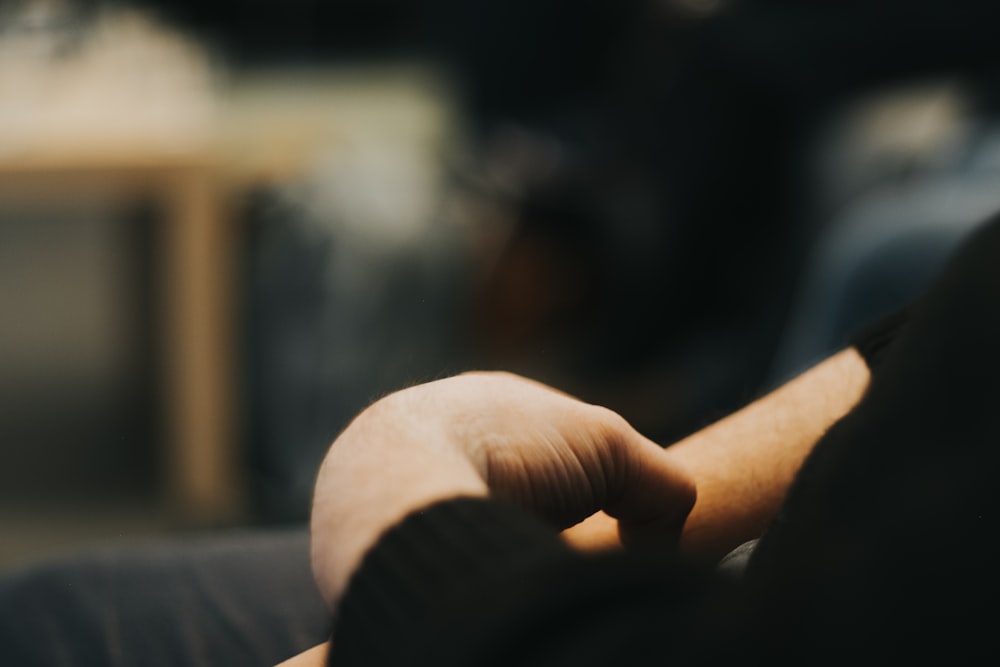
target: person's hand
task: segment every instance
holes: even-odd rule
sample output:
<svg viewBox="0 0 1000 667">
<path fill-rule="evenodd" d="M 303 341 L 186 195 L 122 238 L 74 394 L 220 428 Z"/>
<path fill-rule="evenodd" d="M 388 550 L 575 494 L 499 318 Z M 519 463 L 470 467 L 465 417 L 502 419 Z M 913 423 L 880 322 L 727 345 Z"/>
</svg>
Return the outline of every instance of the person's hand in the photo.
<svg viewBox="0 0 1000 667">
<path fill-rule="evenodd" d="M 606 408 L 587 404 L 536 382 L 505 373 L 475 373 L 416 388 L 427 393 L 424 400 L 432 401 L 450 440 L 465 453 L 492 495 L 511 501 L 561 529 L 571 526 L 601 509 L 618 519 L 625 542 L 675 543 L 695 496 L 694 484 L 661 447 L 641 436 L 618 414 Z"/>
<path fill-rule="evenodd" d="M 471 373 L 406 389 L 378 401 L 356 419 L 333 444 L 319 473 L 313 507 L 312 528 L 314 573 L 327 601 L 334 603 L 365 552 L 382 532 L 410 512 L 438 500 L 461 495 L 496 495 L 517 504 L 559 528 L 565 528 L 602 509 L 619 520 L 619 531 L 625 546 L 640 544 L 663 546 L 674 544 L 696 497 L 694 483 L 665 450 L 638 434 L 623 418 L 608 409 L 590 405 L 532 381 L 505 373 Z"/>
</svg>

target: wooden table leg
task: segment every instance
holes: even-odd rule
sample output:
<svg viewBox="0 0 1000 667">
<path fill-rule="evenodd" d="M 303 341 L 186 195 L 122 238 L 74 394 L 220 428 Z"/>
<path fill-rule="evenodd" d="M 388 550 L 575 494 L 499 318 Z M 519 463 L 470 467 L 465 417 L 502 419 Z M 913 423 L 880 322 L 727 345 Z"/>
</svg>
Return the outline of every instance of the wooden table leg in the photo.
<svg viewBox="0 0 1000 667">
<path fill-rule="evenodd" d="M 207 173 L 180 174 L 168 187 L 162 263 L 165 300 L 164 332 L 167 390 L 167 440 L 165 489 L 170 512 L 183 523 L 202 527 L 237 522 L 245 512 L 244 469 L 239 450 L 236 414 L 236 265 L 235 226 L 223 188 Z"/>
</svg>

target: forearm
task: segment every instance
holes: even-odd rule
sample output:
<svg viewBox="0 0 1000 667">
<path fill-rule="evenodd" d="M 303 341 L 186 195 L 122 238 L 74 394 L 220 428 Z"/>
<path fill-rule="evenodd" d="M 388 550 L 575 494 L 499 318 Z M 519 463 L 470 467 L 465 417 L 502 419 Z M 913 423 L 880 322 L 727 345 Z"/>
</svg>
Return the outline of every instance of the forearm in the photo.
<svg viewBox="0 0 1000 667">
<path fill-rule="evenodd" d="M 868 386 L 869 370 L 863 359 L 851 348 L 838 353 L 759 400 L 667 448 L 665 453 L 690 474 L 697 486 L 697 500 L 684 525 L 679 546 L 683 552 L 699 557 L 718 559 L 743 542 L 760 536 L 777 512 L 791 483 L 805 459 L 826 430 L 856 404 Z M 618 546 L 617 523 L 610 516 L 599 513 L 563 533 L 564 538 L 572 545 L 586 549 Z"/>
<path fill-rule="evenodd" d="M 680 544 L 682 551 L 715 559 L 747 539 L 759 536 L 776 512 L 803 460 L 828 427 L 852 408 L 866 389 L 869 376 L 865 362 L 851 349 L 829 359 L 755 403 L 655 455 L 647 452 L 635 470 L 674 465 L 687 473 L 697 486 L 697 499 L 684 525 Z M 441 410 L 469 388 L 457 383 L 454 396 L 437 392 L 438 404 L 419 404 L 420 392 L 405 392 L 375 404 L 353 422 L 331 449 L 320 471 L 313 510 L 313 561 L 318 583 L 331 604 L 339 597 L 364 554 L 379 535 L 411 511 L 448 497 L 489 493 L 476 448 L 455 448 L 454 418 L 441 419 Z M 602 513 L 564 533 L 570 542 L 582 546 L 603 546 L 615 541 L 617 523 Z M 563 415 L 571 424 L 593 412 L 592 407 L 582 405 Z M 650 491 L 661 487 L 646 482 L 634 497 L 651 499 Z M 670 503 L 687 513 L 686 493 L 679 493 Z M 460 440 L 469 441 L 468 419 L 461 419 Z M 539 404 L 537 408 L 546 416 L 553 413 Z M 525 415 L 508 415 L 516 424 Z M 318 662 L 321 651 L 309 656 Z M 441 424 L 452 425 L 444 432 Z"/>
<path fill-rule="evenodd" d="M 324 667 L 327 663 L 330 647 L 329 642 L 325 642 L 292 657 L 275 666 L 278 667 Z"/>
<path fill-rule="evenodd" d="M 760 536 L 777 512 L 793 479 L 813 447 L 829 427 L 854 407 L 867 387 L 870 375 L 865 362 L 852 347 L 833 356 L 754 403 L 675 444 L 667 450 L 696 479 L 697 501 L 685 524 L 681 540 L 682 550 L 693 555 L 718 558 L 745 541 Z"/>
</svg>

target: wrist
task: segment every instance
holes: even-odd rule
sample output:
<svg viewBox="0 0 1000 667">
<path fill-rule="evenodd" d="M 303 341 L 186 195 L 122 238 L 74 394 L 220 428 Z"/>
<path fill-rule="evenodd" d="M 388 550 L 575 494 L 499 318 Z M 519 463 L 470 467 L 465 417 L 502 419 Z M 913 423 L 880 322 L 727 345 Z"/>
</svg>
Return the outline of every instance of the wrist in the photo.
<svg viewBox="0 0 1000 667">
<path fill-rule="evenodd" d="M 336 603 L 365 554 L 384 532 L 413 512 L 441 500 L 462 496 L 487 496 L 486 485 L 460 449 L 441 436 L 434 420 L 419 418 L 420 412 L 409 396 L 392 395 L 381 400 L 360 414 L 335 441 L 323 462 L 316 483 L 311 520 L 313 573 L 322 594 L 331 606 Z"/>
</svg>

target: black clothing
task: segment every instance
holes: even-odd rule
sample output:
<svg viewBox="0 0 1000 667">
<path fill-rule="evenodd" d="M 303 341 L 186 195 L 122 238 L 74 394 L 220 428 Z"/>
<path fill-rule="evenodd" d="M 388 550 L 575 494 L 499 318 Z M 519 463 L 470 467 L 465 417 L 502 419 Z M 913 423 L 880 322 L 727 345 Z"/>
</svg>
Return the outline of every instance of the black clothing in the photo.
<svg viewBox="0 0 1000 667">
<path fill-rule="evenodd" d="M 863 328 L 852 336 L 849 341 L 850 346 L 854 347 L 864 360 L 870 371 L 874 373 L 883 360 L 894 339 L 902 330 L 907 322 L 909 309 L 903 308 Z"/>
<path fill-rule="evenodd" d="M 762 539 L 741 582 L 716 573 L 708 565 L 629 554 L 580 555 L 562 544 L 550 529 L 518 510 L 491 500 L 455 500 L 416 513 L 387 533 L 368 555 L 349 587 L 334 627 L 330 665 L 497 665 L 716 664 L 733 659 L 752 664 L 843 664 L 909 661 L 934 664 L 966 664 L 991 650 L 992 607 L 1000 592 L 994 536 L 1000 519 L 1000 494 L 994 490 L 1000 472 L 1000 274 L 992 264 L 1000 257 L 1000 222 L 997 218 L 967 241 L 924 298 L 901 319 L 873 331 L 858 347 L 873 365 L 872 383 L 860 403 L 822 438 L 803 466 L 778 517 Z"/>
<path fill-rule="evenodd" d="M 680 561 L 672 563 L 616 554 L 581 557 L 559 540 L 554 531 L 515 508 L 493 500 L 463 499 L 440 503 L 410 516 L 385 537 L 366 559 L 342 604 L 333 640 L 330 665 L 613 665 L 622 655 L 672 655 L 693 645 L 677 643 L 676 636 L 688 636 L 695 628 L 698 607 L 707 601 L 706 592 L 712 584 L 709 569 Z"/>
</svg>

